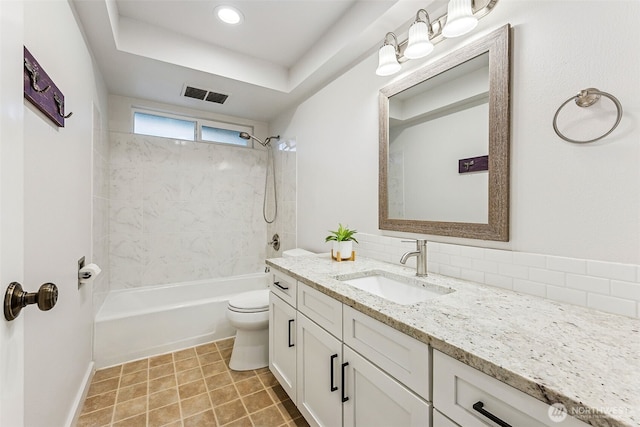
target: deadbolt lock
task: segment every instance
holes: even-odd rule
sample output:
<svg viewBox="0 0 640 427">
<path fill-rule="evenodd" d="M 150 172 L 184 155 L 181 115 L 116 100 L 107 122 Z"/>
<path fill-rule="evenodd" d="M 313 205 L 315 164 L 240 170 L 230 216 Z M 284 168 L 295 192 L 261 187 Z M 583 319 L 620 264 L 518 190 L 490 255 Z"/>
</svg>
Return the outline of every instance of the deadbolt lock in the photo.
<svg viewBox="0 0 640 427">
<path fill-rule="evenodd" d="M 45 283 L 39 288 L 38 292 L 28 293 L 24 291 L 20 283 L 16 282 L 12 282 L 8 287 L 5 294 L 4 305 L 4 316 L 9 321 L 14 320 L 23 308 L 30 304 L 37 304 L 38 308 L 43 311 L 47 311 L 54 307 L 58 298 L 58 290 L 56 285 L 52 283 Z"/>
</svg>

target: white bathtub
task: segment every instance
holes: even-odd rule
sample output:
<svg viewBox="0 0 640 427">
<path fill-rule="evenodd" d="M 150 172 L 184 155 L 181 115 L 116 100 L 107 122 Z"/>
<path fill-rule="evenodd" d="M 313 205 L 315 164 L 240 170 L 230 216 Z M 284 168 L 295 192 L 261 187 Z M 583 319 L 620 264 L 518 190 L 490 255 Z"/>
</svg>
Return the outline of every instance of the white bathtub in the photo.
<svg viewBox="0 0 640 427">
<path fill-rule="evenodd" d="M 107 296 L 95 319 L 94 348 L 95 368 L 100 368 L 172 351 L 233 336 L 236 332 L 226 319 L 226 309 L 228 300 L 239 293 L 268 287 L 268 275 L 263 273 L 130 289 L 111 291 Z"/>
</svg>

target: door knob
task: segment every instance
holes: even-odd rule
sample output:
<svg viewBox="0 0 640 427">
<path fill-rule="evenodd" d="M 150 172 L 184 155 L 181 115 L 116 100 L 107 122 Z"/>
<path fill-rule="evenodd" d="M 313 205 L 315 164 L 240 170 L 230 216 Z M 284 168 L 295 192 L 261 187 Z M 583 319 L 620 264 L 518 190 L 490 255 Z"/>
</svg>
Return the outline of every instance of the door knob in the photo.
<svg viewBox="0 0 640 427">
<path fill-rule="evenodd" d="M 30 304 L 37 304 L 38 308 L 43 311 L 47 311 L 54 307 L 58 298 L 58 290 L 56 285 L 52 283 L 45 283 L 39 288 L 38 292 L 28 293 L 24 291 L 20 283 L 16 282 L 12 282 L 8 287 L 5 294 L 4 305 L 4 316 L 9 321 L 14 320 L 23 308 Z"/>
</svg>

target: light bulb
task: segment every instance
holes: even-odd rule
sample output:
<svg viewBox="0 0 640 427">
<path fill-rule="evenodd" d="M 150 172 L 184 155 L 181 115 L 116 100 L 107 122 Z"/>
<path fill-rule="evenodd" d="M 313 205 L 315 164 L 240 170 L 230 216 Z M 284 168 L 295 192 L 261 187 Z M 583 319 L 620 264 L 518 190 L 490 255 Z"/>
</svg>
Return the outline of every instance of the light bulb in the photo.
<svg viewBox="0 0 640 427">
<path fill-rule="evenodd" d="M 471 31 L 477 26 L 478 22 L 477 18 L 473 15 L 472 6 L 472 0 L 450 0 L 448 6 L 447 20 L 442 32 L 442 36 L 449 38 L 461 36 Z"/>
<path fill-rule="evenodd" d="M 395 46 L 386 44 L 380 48 L 379 53 L 379 64 L 376 70 L 376 74 L 380 76 L 386 76 L 391 75 L 397 72 L 401 69 L 401 65 L 397 62 L 396 51 Z"/>
<path fill-rule="evenodd" d="M 422 21 L 415 21 L 412 25 L 409 30 L 408 45 L 404 52 L 404 57 L 411 59 L 416 59 L 424 57 L 433 51 L 434 47 L 429 38 L 429 34 L 427 24 Z"/>
<path fill-rule="evenodd" d="M 230 6 L 218 6 L 215 10 L 217 17 L 222 21 L 228 24 L 233 25 L 239 24 L 243 20 L 243 16 L 239 10 Z"/>
</svg>

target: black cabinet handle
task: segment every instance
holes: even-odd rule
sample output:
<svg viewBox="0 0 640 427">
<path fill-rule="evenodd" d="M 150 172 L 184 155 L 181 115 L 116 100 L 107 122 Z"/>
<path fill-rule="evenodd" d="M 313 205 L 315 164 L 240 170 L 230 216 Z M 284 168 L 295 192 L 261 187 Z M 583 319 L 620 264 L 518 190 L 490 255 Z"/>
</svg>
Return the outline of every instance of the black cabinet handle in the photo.
<svg viewBox="0 0 640 427">
<path fill-rule="evenodd" d="M 349 397 L 345 396 L 345 369 L 349 364 L 350 363 L 346 362 L 341 365 L 342 367 L 342 373 L 341 384 L 342 392 L 341 390 L 342 395 L 341 398 L 343 403 L 349 400 Z"/>
<path fill-rule="evenodd" d="M 288 347 L 294 347 L 295 344 L 291 342 L 291 329 L 292 323 L 296 320 L 294 319 L 290 319 L 288 322 Z"/>
<path fill-rule="evenodd" d="M 472 406 L 474 410 L 478 412 L 492 421 L 502 427 L 512 427 L 511 425 L 484 409 L 483 410 L 484 404 L 482 401 L 478 401 Z"/>
<path fill-rule="evenodd" d="M 290 288 L 288 287 L 282 286 L 278 280 L 277 282 L 273 282 L 274 285 L 283 290 L 287 290 Z"/>
<path fill-rule="evenodd" d="M 330 357 L 330 391 L 333 392 L 337 390 L 338 390 L 338 386 L 334 386 L 334 361 L 338 356 L 338 354 L 335 354 Z"/>
</svg>

